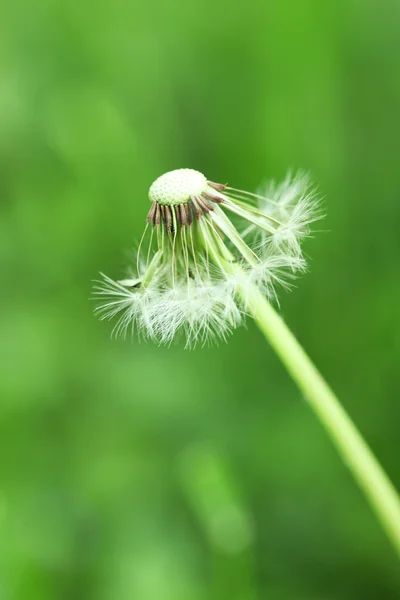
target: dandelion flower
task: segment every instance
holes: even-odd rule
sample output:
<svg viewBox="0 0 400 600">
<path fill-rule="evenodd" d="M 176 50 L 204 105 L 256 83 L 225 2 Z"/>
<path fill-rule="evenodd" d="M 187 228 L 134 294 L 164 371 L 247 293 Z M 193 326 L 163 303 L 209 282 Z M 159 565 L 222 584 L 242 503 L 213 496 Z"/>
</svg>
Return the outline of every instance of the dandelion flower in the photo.
<svg viewBox="0 0 400 600">
<path fill-rule="evenodd" d="M 272 305 L 271 300 L 277 300 L 277 286 L 290 287 L 295 276 L 307 268 L 300 243 L 310 234 L 310 225 L 321 216 L 317 199 L 305 174 L 289 175 L 281 184 L 269 183 L 264 193 L 254 194 L 209 181 L 202 173 L 189 169 L 178 169 L 159 177 L 150 188 L 149 197 L 151 204 L 146 225 L 129 278 L 115 281 L 104 274 L 94 290 L 100 303 L 96 311 L 102 319 L 116 319 L 114 334 L 125 336 L 130 331 L 169 345 L 179 334 L 184 336 L 188 347 L 207 344 L 214 339 L 225 339 L 229 333 L 241 324 L 246 313 L 251 315 L 261 331 L 272 346 L 325 428 L 362 489 L 396 549 L 400 554 L 400 502 L 395 489 L 334 394 Z"/>
<path fill-rule="evenodd" d="M 211 182 L 200 172 L 190 169 L 178 169 L 162 175 L 150 186 L 149 195 L 151 205 L 147 218 L 147 225 L 137 252 L 134 277 L 116 282 L 106 276 L 96 285 L 96 296 L 103 302 L 96 310 L 101 318 L 118 318 L 112 333 L 125 336 L 130 330 L 161 343 L 170 344 L 179 333 L 184 335 L 188 347 L 206 344 L 218 338 L 225 339 L 228 334 L 242 323 L 246 308 L 246 298 L 238 295 L 238 272 L 265 293 L 268 297 L 277 299 L 276 286 L 289 288 L 296 274 L 305 270 L 306 264 L 301 252 L 300 243 L 316 215 L 313 202 L 315 198 L 309 191 L 308 181 L 297 177 L 272 190 L 271 197 L 250 194 L 225 185 Z M 236 227 L 229 216 L 238 222 Z"/>
</svg>

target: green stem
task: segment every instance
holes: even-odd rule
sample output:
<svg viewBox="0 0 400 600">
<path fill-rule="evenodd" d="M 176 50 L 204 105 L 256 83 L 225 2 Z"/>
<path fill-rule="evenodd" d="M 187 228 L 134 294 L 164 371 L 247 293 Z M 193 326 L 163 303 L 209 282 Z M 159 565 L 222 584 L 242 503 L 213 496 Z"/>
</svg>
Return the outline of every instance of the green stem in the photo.
<svg viewBox="0 0 400 600">
<path fill-rule="evenodd" d="M 363 491 L 395 548 L 400 556 L 400 499 L 393 485 L 339 401 L 320 374 L 287 326 L 256 286 L 250 284 L 238 267 L 236 273 L 239 283 L 239 293 L 266 338 L 279 356 L 294 381 L 303 393 L 335 444 L 339 452 Z"/>
</svg>

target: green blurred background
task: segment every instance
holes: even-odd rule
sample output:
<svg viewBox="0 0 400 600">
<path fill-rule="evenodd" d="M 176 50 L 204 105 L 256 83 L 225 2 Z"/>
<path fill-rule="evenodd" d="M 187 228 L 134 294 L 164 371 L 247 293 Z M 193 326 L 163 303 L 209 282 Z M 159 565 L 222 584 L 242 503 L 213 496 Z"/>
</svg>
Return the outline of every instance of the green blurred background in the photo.
<svg viewBox="0 0 400 600">
<path fill-rule="evenodd" d="M 395 554 L 323 430 L 253 323 L 235 333 L 226 346 L 189 352 L 180 343 L 167 350 L 148 343 L 110 341 L 111 326 L 92 317 L 91 286 L 99 270 L 120 277 L 127 249 L 140 237 L 148 209 L 147 191 L 154 178 L 173 168 L 190 167 L 204 171 L 210 179 L 253 191 L 267 177 L 282 178 L 289 167 L 309 169 L 326 199 L 324 230 L 306 243 L 312 269 L 292 294 L 282 294 L 282 313 L 338 394 L 396 484 L 400 488 L 399 433 L 400 261 L 400 4 L 393 0 L 222 2 L 208 0 L 88 1 L 10 0 L 2 6 L 0 24 L 0 246 L 1 275 L 0 350 L 0 600 L 90 599 L 97 600 L 359 600 L 399 598 L 400 578 Z"/>
</svg>

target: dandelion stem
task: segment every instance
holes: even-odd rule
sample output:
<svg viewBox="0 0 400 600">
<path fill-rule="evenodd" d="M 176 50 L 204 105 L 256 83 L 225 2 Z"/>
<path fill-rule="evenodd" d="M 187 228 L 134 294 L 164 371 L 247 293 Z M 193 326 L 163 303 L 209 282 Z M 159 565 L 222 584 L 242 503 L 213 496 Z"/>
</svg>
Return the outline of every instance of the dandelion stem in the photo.
<svg viewBox="0 0 400 600">
<path fill-rule="evenodd" d="M 397 552 L 400 556 L 400 499 L 393 485 L 351 419 L 286 324 L 256 286 L 251 285 L 241 272 L 236 272 L 240 293 L 262 332 L 273 348 L 304 395 L 332 439 L 344 461 L 347 465 L 366 496 Z"/>
</svg>

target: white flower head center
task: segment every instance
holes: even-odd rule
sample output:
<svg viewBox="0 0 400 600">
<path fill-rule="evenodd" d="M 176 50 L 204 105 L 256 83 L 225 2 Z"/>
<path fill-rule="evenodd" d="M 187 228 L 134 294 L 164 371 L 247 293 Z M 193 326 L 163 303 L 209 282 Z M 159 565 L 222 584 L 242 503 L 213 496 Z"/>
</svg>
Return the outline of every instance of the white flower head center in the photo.
<svg viewBox="0 0 400 600">
<path fill-rule="evenodd" d="M 207 179 L 203 174 L 196 170 L 183 168 L 171 171 L 164 174 L 155 180 L 151 186 L 149 192 L 149 198 L 151 202 L 155 202 L 161 205 L 166 205 L 170 206 L 189 203 L 191 196 L 200 196 L 203 192 L 207 190 Z"/>
</svg>

